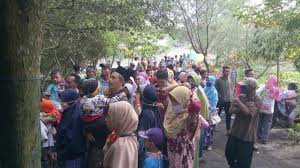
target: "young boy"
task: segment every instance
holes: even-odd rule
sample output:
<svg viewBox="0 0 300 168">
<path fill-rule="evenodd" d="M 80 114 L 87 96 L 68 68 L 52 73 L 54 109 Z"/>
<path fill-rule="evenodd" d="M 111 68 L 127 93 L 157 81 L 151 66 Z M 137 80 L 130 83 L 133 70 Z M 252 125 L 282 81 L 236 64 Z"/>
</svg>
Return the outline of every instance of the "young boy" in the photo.
<svg viewBox="0 0 300 168">
<path fill-rule="evenodd" d="M 103 116 L 104 108 L 108 106 L 110 104 L 108 103 L 113 103 L 119 101 L 120 101 L 125 97 L 127 96 L 124 92 L 115 96 L 111 98 L 107 98 L 103 95 L 99 95 L 101 88 L 100 90 L 100 85 L 98 81 L 94 79 L 91 79 L 84 82 L 82 87 L 84 95 L 82 99 L 81 100 L 81 112 L 82 118 L 85 123 L 89 123 L 94 121 L 102 117 Z"/>
<path fill-rule="evenodd" d="M 146 156 L 144 160 L 143 167 L 146 168 L 162 168 L 164 167 L 163 162 L 163 155 L 162 155 L 160 150 L 159 150 L 164 140 L 164 136 L 162 130 L 159 128 L 150 128 L 149 130 L 145 131 L 139 131 L 139 133 L 138 133 L 140 137 L 144 138 L 144 146 L 147 152 L 146 151 Z"/>
<path fill-rule="evenodd" d="M 53 70 L 50 74 L 52 83 L 48 86 L 46 93 L 50 95 L 50 100 L 52 100 L 55 105 L 55 108 L 59 110 L 60 111 L 62 111 L 62 109 L 60 105 L 60 100 L 58 94 L 60 92 L 64 90 L 64 80 L 60 71 L 56 69 L 57 70 Z"/>
</svg>

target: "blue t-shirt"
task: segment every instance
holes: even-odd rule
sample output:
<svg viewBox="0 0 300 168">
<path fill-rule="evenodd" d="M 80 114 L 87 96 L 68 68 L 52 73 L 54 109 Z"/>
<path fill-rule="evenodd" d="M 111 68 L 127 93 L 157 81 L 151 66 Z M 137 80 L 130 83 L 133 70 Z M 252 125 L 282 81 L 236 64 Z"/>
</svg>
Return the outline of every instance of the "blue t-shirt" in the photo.
<svg viewBox="0 0 300 168">
<path fill-rule="evenodd" d="M 59 92 L 59 90 L 58 85 L 54 84 L 50 84 L 47 89 L 47 92 L 50 93 L 50 100 L 52 100 L 54 104 L 56 109 L 61 110 L 62 108 L 60 103 L 60 99 L 58 94 Z"/>
<path fill-rule="evenodd" d="M 163 165 L 163 160 L 160 152 L 157 154 L 160 156 L 154 156 L 149 152 L 147 152 L 146 157 L 144 161 L 144 166 L 142 167 L 147 168 L 161 168 L 165 167 Z"/>
<path fill-rule="evenodd" d="M 102 77 L 99 81 L 101 85 L 101 90 L 100 94 L 103 95 L 105 94 L 105 90 L 106 92 L 109 88 L 109 80 L 104 80 Z"/>
<path fill-rule="evenodd" d="M 50 100 L 52 100 L 56 102 L 60 102 L 60 100 L 58 95 L 59 89 L 58 91 L 58 86 L 55 84 L 50 84 L 47 89 L 47 92 L 50 93 Z"/>
</svg>

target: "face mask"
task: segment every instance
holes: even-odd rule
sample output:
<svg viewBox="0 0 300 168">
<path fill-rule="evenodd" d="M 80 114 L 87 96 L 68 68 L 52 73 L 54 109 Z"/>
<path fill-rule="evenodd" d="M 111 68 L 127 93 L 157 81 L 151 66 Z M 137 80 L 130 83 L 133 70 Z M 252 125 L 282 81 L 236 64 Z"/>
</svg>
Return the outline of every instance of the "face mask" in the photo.
<svg viewBox="0 0 300 168">
<path fill-rule="evenodd" d="M 179 105 L 173 105 L 172 108 L 173 112 L 178 113 L 182 112 L 183 111 L 183 107 L 180 103 Z"/>
<path fill-rule="evenodd" d="M 192 101 L 189 106 L 188 109 L 189 112 L 192 113 L 196 113 L 200 111 L 201 109 L 201 105 L 200 101 L 199 101 L 195 100 L 197 101 Z"/>
<path fill-rule="evenodd" d="M 246 85 L 242 85 L 240 86 L 241 92 L 241 94 L 248 95 L 250 90 L 249 91 L 249 87 Z"/>
<path fill-rule="evenodd" d="M 77 100 L 73 101 L 67 102 L 62 102 L 60 103 L 63 110 L 65 110 L 69 108 L 71 106 L 76 103 Z M 73 104 L 72 105 L 72 103 L 73 103 Z M 70 106 L 70 104 L 71 104 L 71 105 Z"/>
<path fill-rule="evenodd" d="M 209 88 L 210 87 L 214 84 L 210 81 L 207 81 L 206 84 Z"/>
<path fill-rule="evenodd" d="M 61 106 L 63 110 L 66 110 L 68 107 L 69 109 L 69 107 L 68 103 L 64 102 L 61 102 Z"/>
</svg>

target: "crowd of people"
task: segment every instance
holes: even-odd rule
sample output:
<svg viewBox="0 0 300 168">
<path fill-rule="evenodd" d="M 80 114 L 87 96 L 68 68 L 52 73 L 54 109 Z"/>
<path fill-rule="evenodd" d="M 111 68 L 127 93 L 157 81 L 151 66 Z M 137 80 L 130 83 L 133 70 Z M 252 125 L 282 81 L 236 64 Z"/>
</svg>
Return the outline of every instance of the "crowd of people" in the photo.
<svg viewBox="0 0 300 168">
<path fill-rule="evenodd" d="M 53 70 L 50 75 L 51 81 L 40 101 L 40 111 L 42 142 L 42 156 L 41 160 L 43 168 L 193 168 L 201 168 L 201 157 L 205 155 L 204 151 L 211 151 L 214 147 L 214 130 L 221 121 L 221 117 L 224 111 L 228 139 L 226 144 L 225 155 L 230 168 L 251 168 L 253 151 L 256 147 L 255 143 L 267 144 L 272 125 L 279 113 L 287 118 L 290 125 L 294 124 L 298 116 L 297 84 L 289 83 L 288 91 L 280 91 L 276 76 L 270 76 L 264 85 L 259 87 L 252 69 L 245 70 L 245 79 L 233 84 L 231 78 L 231 68 L 227 66 L 222 66 L 221 75 L 212 74 L 208 72 L 201 66 L 182 56 L 172 58 L 166 57 L 159 62 L 153 60 L 135 59 L 128 68 L 123 68 L 118 60 L 118 67 L 113 69 L 110 64 L 100 64 L 101 72 L 100 79 L 95 66 L 86 66 L 84 76 L 79 65 L 74 65 L 74 72 L 64 77 L 60 70 Z M 235 119 L 231 125 L 233 114 Z"/>
</svg>

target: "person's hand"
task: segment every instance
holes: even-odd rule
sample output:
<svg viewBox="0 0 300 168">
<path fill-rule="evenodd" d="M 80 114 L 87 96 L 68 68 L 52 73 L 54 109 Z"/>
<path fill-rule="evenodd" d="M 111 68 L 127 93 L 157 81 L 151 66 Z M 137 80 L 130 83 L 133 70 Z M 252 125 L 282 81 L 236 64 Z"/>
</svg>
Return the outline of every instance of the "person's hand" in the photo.
<svg viewBox="0 0 300 168">
<path fill-rule="evenodd" d="M 127 97 L 127 94 L 124 92 L 123 92 L 119 94 L 123 97 Z"/>
<path fill-rule="evenodd" d="M 140 100 L 141 94 L 140 93 L 136 93 L 135 98 L 139 100 Z"/>
<path fill-rule="evenodd" d="M 187 82 L 183 83 L 185 87 L 186 87 L 190 89 L 191 89 L 191 85 Z"/>
<path fill-rule="evenodd" d="M 95 142 L 95 138 L 93 137 L 92 133 L 86 133 L 86 137 L 89 142 Z"/>
<path fill-rule="evenodd" d="M 239 106 L 241 103 L 240 99 L 237 97 L 233 99 L 233 103 L 235 106 Z"/>
<path fill-rule="evenodd" d="M 254 102 L 247 102 L 244 104 L 248 107 L 250 107 L 254 105 Z"/>
<path fill-rule="evenodd" d="M 55 152 L 53 152 L 50 156 L 52 160 L 57 160 L 57 153 Z"/>
<path fill-rule="evenodd" d="M 161 103 L 157 103 L 158 107 L 164 109 L 164 105 Z"/>
</svg>

